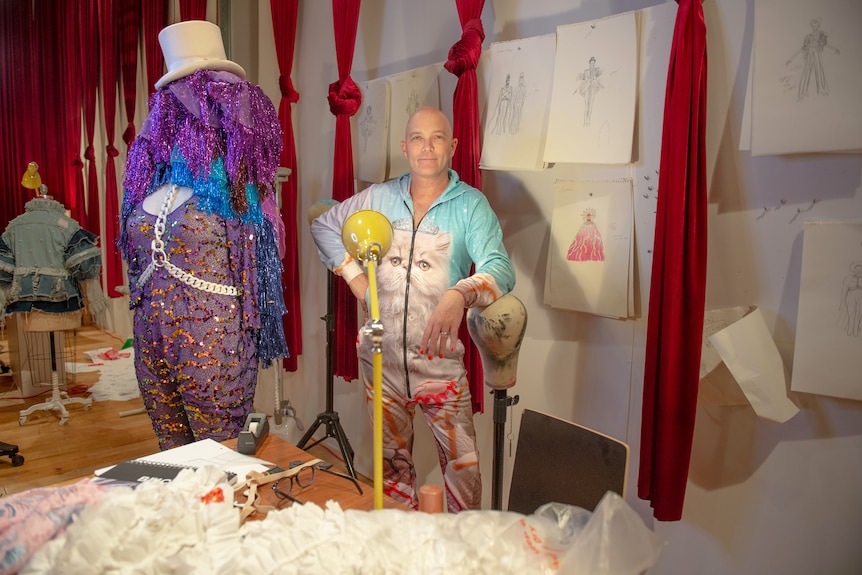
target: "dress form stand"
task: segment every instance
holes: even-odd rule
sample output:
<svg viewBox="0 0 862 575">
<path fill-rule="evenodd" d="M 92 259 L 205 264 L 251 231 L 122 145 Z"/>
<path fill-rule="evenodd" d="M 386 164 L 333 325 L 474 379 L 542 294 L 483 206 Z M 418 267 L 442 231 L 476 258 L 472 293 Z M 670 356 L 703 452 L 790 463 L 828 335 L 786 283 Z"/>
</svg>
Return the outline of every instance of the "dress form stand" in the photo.
<svg viewBox="0 0 862 575">
<path fill-rule="evenodd" d="M 522 302 L 512 294 L 506 294 L 487 307 L 471 308 L 467 314 L 467 327 L 472 339 L 478 350 L 482 361 L 485 384 L 493 390 L 494 398 L 493 422 L 494 426 L 494 451 L 492 497 L 492 510 L 502 510 L 503 464 L 504 458 L 504 437 L 506 418 L 506 409 L 518 402 L 520 396 L 508 397 L 508 390 L 517 383 L 517 370 L 520 347 L 526 330 L 527 318 L 526 309 Z"/>
<path fill-rule="evenodd" d="M 81 327 L 82 310 L 65 313 L 48 313 L 35 310 L 24 314 L 24 332 L 47 333 L 50 342 L 51 379 L 52 393 L 51 398 L 19 412 L 19 425 L 24 425 L 29 415 L 38 410 L 49 411 L 58 411 L 60 415 L 59 425 L 63 426 L 68 422 L 69 413 L 65 405 L 72 404 L 83 404 L 85 410 L 89 410 L 92 405 L 92 398 L 84 398 L 70 397 L 67 392 L 61 391 L 59 377 L 59 362 L 65 361 L 64 354 L 58 354 L 56 343 L 56 334 Z"/>
</svg>

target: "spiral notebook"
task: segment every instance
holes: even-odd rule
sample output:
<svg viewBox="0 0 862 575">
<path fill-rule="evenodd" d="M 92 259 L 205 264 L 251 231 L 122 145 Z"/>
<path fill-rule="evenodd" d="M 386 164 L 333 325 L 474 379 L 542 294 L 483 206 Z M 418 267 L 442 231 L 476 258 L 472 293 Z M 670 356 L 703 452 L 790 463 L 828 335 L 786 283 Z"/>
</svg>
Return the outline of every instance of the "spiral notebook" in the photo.
<svg viewBox="0 0 862 575">
<path fill-rule="evenodd" d="M 142 477 L 153 477 L 167 481 L 174 479 L 182 468 L 195 469 L 206 466 L 214 466 L 226 472 L 228 482 L 232 483 L 238 479 L 244 479 L 250 470 L 263 472 L 274 464 L 258 458 L 242 454 L 220 443 L 208 438 L 195 442 L 120 463 L 113 466 L 95 470 L 95 481 L 101 484 L 135 484 Z"/>
<path fill-rule="evenodd" d="M 99 477 L 118 481 L 138 483 L 154 478 L 167 482 L 173 480 L 179 473 L 183 469 L 194 469 L 194 467 L 158 462 L 139 460 L 126 460 L 114 466 L 100 474 Z"/>
</svg>

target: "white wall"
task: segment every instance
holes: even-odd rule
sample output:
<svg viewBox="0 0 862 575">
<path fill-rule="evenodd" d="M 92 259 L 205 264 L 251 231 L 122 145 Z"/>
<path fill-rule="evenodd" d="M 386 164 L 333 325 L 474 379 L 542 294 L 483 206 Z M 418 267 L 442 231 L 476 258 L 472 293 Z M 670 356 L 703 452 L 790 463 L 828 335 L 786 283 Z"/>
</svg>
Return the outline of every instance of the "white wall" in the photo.
<svg viewBox="0 0 862 575">
<path fill-rule="evenodd" d="M 643 363 L 654 207 L 637 192 L 635 206 L 642 309 L 639 320 L 619 321 L 551 309 L 542 303 L 554 180 L 629 175 L 641 186 L 658 167 L 666 59 L 659 58 L 670 38 L 655 38 L 643 65 L 639 120 L 638 161 L 629 168 L 557 165 L 543 172 L 483 172 L 484 190 L 499 215 L 518 279 L 514 294 L 528 306 L 529 324 L 521 352 L 519 384 L 510 391 L 521 399 L 508 415 L 514 444 L 505 454 L 505 502 L 521 410 L 530 408 L 573 420 L 628 442 L 633 450 L 627 500 L 668 543 L 652 574 L 857 574 L 862 572 L 862 494 L 862 403 L 792 392 L 801 413 L 782 425 L 758 419 L 750 407 L 699 406 L 683 520 L 669 523 L 653 522 L 648 504 L 636 497 Z M 705 1 L 709 49 L 708 158 L 711 171 L 707 308 L 754 304 L 762 309 L 790 374 L 798 302 L 803 223 L 812 219 L 862 219 L 862 159 L 859 155 L 755 157 L 738 149 L 753 28 L 754 0 Z M 299 156 L 299 239 L 301 253 L 304 351 L 298 372 L 285 375 L 285 393 L 307 427 L 324 407 L 325 368 L 324 357 L 325 270 L 317 257 L 304 215 L 314 202 L 331 196 L 334 121 L 326 100 L 327 86 L 337 78 L 330 2 L 310 1 L 301 3 L 293 80 L 302 98 L 293 109 Z M 461 35 L 454 1 L 363 0 L 352 76 L 357 82 L 441 61 Z M 483 12 L 486 43 L 552 33 L 557 26 L 654 6 L 675 12 L 675 2 L 584 0 L 487 0 Z M 256 80 L 277 103 L 277 75 L 268 2 L 261 0 L 234 8 L 253 15 L 247 34 L 258 41 L 248 54 L 235 53 L 233 58 L 257 73 Z M 357 455 L 357 469 L 371 475 L 371 436 L 360 383 L 335 381 L 335 406 Z M 490 507 L 492 464 L 491 397 L 486 398 L 486 412 L 476 418 L 485 488 L 484 505 Z M 416 446 L 420 482 L 440 482 L 432 440 L 423 422 L 418 420 Z M 297 441 L 302 434 L 290 420 L 280 431 Z"/>
</svg>

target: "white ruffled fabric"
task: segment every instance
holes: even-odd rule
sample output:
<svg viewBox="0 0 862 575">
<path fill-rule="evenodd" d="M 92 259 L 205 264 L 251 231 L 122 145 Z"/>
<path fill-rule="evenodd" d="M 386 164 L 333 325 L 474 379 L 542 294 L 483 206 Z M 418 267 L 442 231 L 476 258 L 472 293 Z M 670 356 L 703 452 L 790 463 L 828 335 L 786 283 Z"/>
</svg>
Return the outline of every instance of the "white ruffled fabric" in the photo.
<svg viewBox="0 0 862 575">
<path fill-rule="evenodd" d="M 346 511 L 330 500 L 324 509 L 313 504 L 295 505 L 283 510 L 270 512 L 264 520 L 239 524 L 239 509 L 234 506 L 232 487 L 220 481 L 219 471 L 213 468 L 182 471 L 172 483 L 148 482 L 134 489 L 113 488 L 100 503 L 84 511 L 63 535 L 43 546 L 20 573 L 25 575 L 62 572 L 71 575 L 96 573 L 265 575 L 272 574 L 399 574 L 445 573 L 449 575 L 582 573 L 624 575 L 641 573 L 655 562 L 661 544 L 623 499 L 609 492 L 593 514 L 578 508 L 554 504 L 530 516 L 500 511 L 469 511 L 458 514 L 430 514 L 400 510 Z M 214 486 L 224 493 L 224 502 L 203 502 Z"/>
</svg>

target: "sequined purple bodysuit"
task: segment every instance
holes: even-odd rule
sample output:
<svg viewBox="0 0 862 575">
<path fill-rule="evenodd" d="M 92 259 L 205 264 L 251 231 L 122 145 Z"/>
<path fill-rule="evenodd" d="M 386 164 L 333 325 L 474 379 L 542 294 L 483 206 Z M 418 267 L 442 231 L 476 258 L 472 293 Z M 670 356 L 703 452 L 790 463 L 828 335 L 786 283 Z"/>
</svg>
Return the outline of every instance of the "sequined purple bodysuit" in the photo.
<svg viewBox="0 0 862 575">
<path fill-rule="evenodd" d="M 140 389 L 162 449 L 167 449 L 206 437 L 220 441 L 237 436 L 251 410 L 258 369 L 255 334 L 260 322 L 255 290 L 246 288 L 257 284 L 254 225 L 226 220 L 218 215 L 198 211 L 194 196 L 168 215 L 163 236 L 169 261 L 186 272 L 207 281 L 237 287 L 240 293 L 236 296 L 211 293 L 190 286 L 170 276 L 164 268 L 157 269 L 148 280 L 138 285 L 139 278 L 150 262 L 156 215 L 147 213 L 139 203 L 126 221 L 126 230 L 134 252 L 128 257 L 131 304 L 134 311 L 134 343 L 136 372 Z"/>
</svg>

